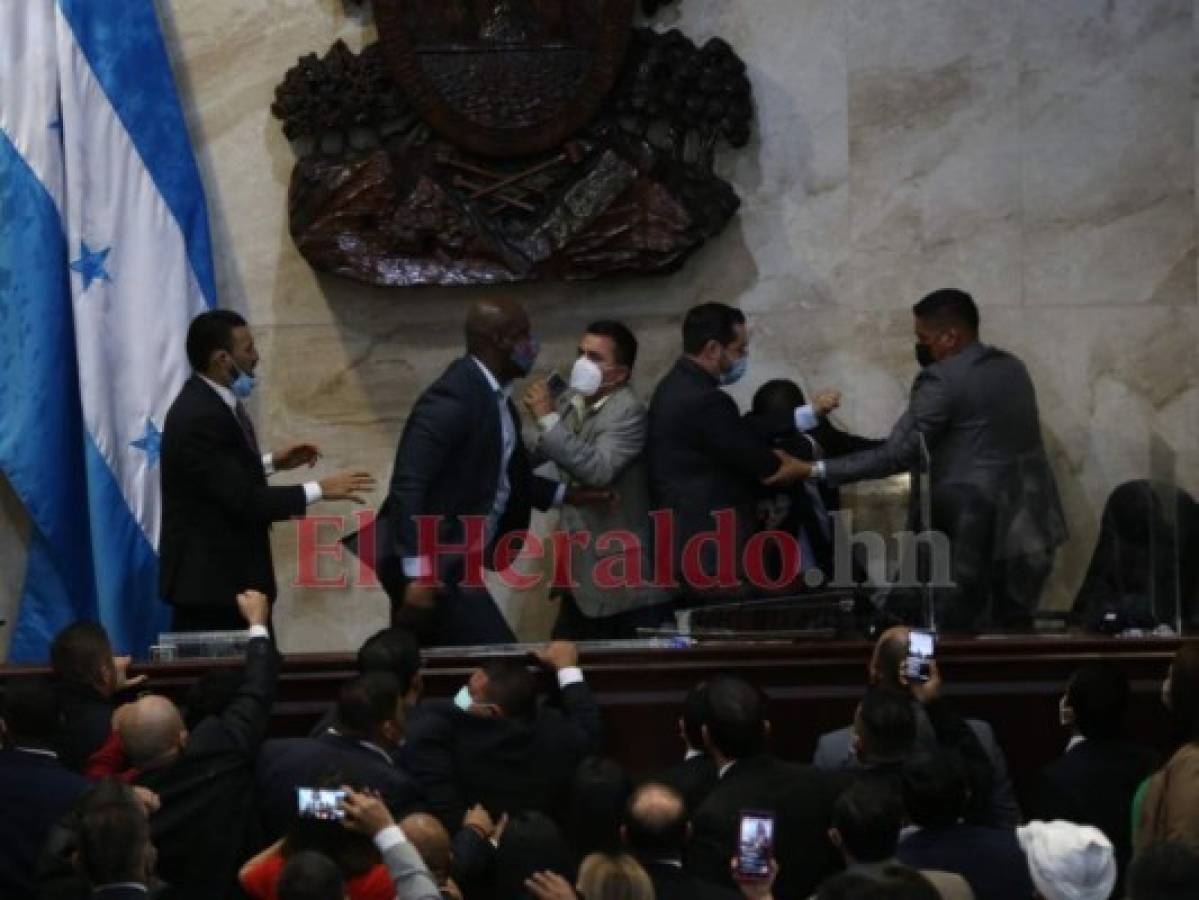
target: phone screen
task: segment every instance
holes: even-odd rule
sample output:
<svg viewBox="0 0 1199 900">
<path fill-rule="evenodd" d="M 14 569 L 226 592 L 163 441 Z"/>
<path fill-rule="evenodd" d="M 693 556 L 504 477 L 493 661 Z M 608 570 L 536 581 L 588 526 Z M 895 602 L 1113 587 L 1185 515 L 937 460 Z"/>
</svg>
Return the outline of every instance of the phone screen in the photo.
<svg viewBox="0 0 1199 900">
<path fill-rule="evenodd" d="M 567 387 L 567 384 L 559 373 L 554 371 L 547 375 L 546 384 L 552 398 L 557 399 Z"/>
<path fill-rule="evenodd" d="M 907 676 L 911 681 L 927 682 L 931 676 L 931 670 L 930 661 L 934 656 L 935 641 L 932 633 L 914 629 L 909 632 L 907 664 Z"/>
<path fill-rule="evenodd" d="M 298 812 L 301 817 L 324 820 L 339 820 L 344 818 L 344 812 L 340 806 L 346 795 L 344 790 L 297 787 L 297 802 Z"/>
<path fill-rule="evenodd" d="M 773 833 L 775 821 L 773 813 L 745 811 L 741 814 L 738 843 L 737 864 L 737 874 L 744 878 L 768 878 L 770 873 L 770 860 L 773 854 Z"/>
</svg>

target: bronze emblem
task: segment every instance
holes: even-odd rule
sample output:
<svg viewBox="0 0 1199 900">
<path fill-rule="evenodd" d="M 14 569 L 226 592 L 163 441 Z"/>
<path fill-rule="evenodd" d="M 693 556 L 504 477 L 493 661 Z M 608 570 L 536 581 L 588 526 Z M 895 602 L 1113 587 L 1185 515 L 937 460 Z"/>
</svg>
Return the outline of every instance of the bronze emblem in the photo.
<svg viewBox="0 0 1199 900">
<path fill-rule="evenodd" d="M 631 33 L 635 0 L 375 0 L 375 15 L 387 62 L 416 111 L 436 132 L 456 146 L 481 155 L 506 158 L 529 155 L 557 147 L 594 116 L 618 76 Z"/>
</svg>

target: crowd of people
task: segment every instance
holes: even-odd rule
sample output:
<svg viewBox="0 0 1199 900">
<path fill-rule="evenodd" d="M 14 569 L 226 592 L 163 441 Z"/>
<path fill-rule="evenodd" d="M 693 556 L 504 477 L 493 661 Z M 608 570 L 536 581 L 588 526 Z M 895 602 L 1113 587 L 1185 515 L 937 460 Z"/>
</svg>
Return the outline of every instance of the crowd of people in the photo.
<svg viewBox="0 0 1199 900">
<path fill-rule="evenodd" d="M 3 688 L 0 764 L 0 896 L 7 898 L 251 897 L 266 900 L 433 900 L 640 900 L 958 898 L 985 900 L 1178 900 L 1199 895 L 1199 645 L 1183 644 L 1163 682 L 1162 698 L 1176 727 L 1177 747 L 1165 761 L 1123 731 L 1130 684 L 1112 663 L 1085 663 L 1065 686 L 1060 706 L 1064 751 L 1025 786 L 1022 810 L 1001 749 L 1004 736 L 956 707 L 934 662 L 927 680 L 911 680 L 905 662 L 908 630 L 894 627 L 878 639 L 851 724 L 819 737 L 810 764 L 772 744 L 768 695 L 742 678 L 717 674 L 695 685 L 679 705 L 680 759 L 662 772 L 629 772 L 606 754 L 603 717 L 571 642 L 553 641 L 533 658 L 488 657 L 452 698 L 425 698 L 420 647 L 411 633 L 393 626 L 374 635 L 358 651 L 356 672 L 306 737 L 274 737 L 270 727 L 281 661 L 268 630 L 269 604 L 264 594 L 247 590 L 237 600 L 250 636 L 243 666 L 216 670 L 192 684 L 181 707 L 129 672 L 100 625 L 69 625 L 53 642 L 53 677 L 13 677 Z M 744 853 L 764 863 L 758 873 L 738 858 Z"/>
</svg>

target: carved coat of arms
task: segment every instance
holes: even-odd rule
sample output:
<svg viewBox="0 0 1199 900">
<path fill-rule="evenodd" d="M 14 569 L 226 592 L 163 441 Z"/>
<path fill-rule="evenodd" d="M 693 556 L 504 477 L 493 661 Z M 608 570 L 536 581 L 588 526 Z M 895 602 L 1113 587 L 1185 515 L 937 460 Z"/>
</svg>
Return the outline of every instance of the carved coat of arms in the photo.
<svg viewBox="0 0 1199 900">
<path fill-rule="evenodd" d="M 373 0 L 380 41 L 355 54 L 339 41 L 322 59 L 310 54 L 288 72 L 272 107 L 299 156 L 290 187 L 290 230 L 301 252 L 314 268 L 381 285 L 472 284 L 551 279 L 577 279 L 672 271 L 731 218 L 740 202 L 729 185 L 713 173 L 714 154 L 721 141 L 739 147 L 749 140 L 753 103 L 743 61 L 718 37 L 699 47 L 678 31 L 634 27 L 634 0 Z"/>
</svg>

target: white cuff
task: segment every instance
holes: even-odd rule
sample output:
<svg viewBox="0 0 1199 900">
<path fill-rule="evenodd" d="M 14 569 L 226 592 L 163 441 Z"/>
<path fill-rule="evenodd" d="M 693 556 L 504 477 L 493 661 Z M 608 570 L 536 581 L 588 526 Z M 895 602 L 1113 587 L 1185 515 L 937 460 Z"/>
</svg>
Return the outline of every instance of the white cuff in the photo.
<svg viewBox="0 0 1199 900">
<path fill-rule="evenodd" d="M 269 476 L 274 474 L 275 470 L 272 453 L 267 453 L 262 455 L 262 464 L 266 475 Z"/>
<path fill-rule="evenodd" d="M 539 428 L 544 432 L 548 431 L 555 427 L 560 421 L 560 415 L 556 412 L 552 412 L 538 418 L 537 423 Z"/>
<path fill-rule="evenodd" d="M 308 482 L 303 485 L 306 498 L 306 502 L 309 506 L 323 500 L 323 492 L 318 482 Z"/>
<path fill-rule="evenodd" d="M 560 483 L 557 488 L 551 505 L 556 508 L 562 506 L 568 486 L 564 483 Z"/>
<path fill-rule="evenodd" d="M 820 423 L 819 418 L 809 403 L 795 408 L 794 413 L 794 417 L 796 428 L 802 432 L 814 430 Z"/>
<path fill-rule="evenodd" d="M 404 574 L 407 578 L 413 579 L 430 576 L 432 573 L 432 568 L 430 560 L 426 557 L 405 557 L 402 561 L 402 566 Z"/>
<path fill-rule="evenodd" d="M 563 688 L 573 684 L 585 682 L 582 669 L 576 666 L 574 667 L 568 667 L 558 670 L 557 674 L 559 686 Z"/>
<path fill-rule="evenodd" d="M 822 481 L 826 479 L 826 467 L 824 459 L 813 462 L 812 466 L 811 477 Z"/>
<path fill-rule="evenodd" d="M 373 840 L 380 854 L 384 854 L 393 847 L 407 842 L 407 837 L 398 825 L 393 824 L 388 826 L 374 836 Z"/>
<path fill-rule="evenodd" d="M 269 638 L 269 631 L 266 626 L 256 624 L 249 626 L 248 633 L 250 639 L 263 638 Z"/>
</svg>

